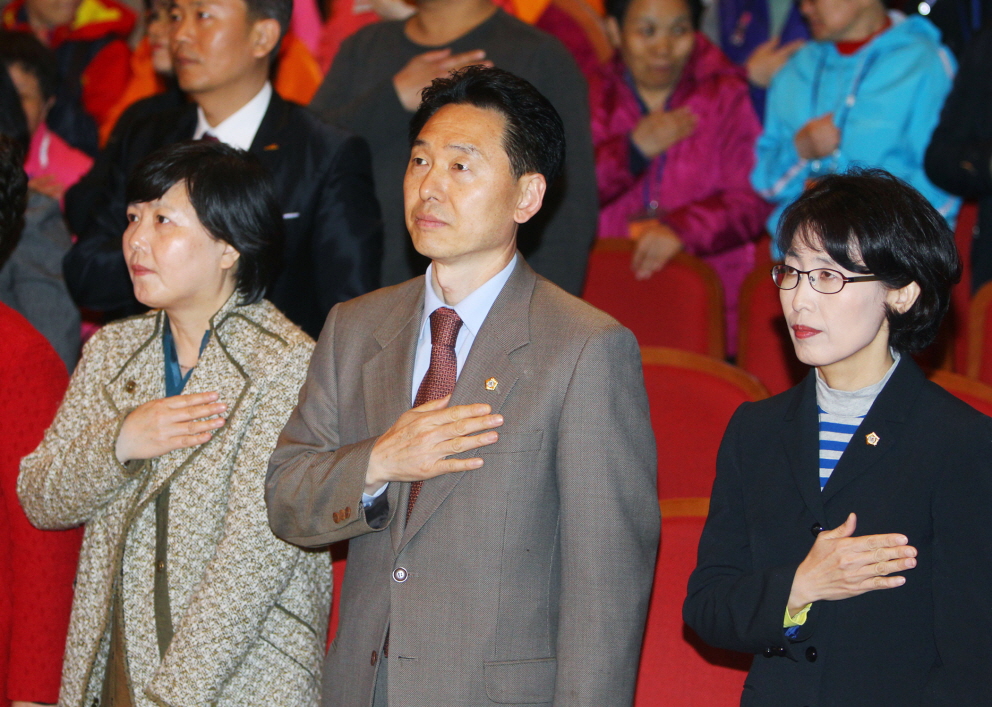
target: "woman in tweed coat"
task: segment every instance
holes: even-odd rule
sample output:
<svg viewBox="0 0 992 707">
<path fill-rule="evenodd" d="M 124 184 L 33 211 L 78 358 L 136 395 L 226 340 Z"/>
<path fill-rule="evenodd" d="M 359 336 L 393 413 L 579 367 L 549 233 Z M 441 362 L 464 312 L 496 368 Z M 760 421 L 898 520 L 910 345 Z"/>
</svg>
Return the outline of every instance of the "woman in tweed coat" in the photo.
<svg viewBox="0 0 992 707">
<path fill-rule="evenodd" d="M 282 218 L 262 168 L 250 155 L 215 142 L 168 146 L 138 166 L 129 183 L 128 225 L 122 243 L 137 297 L 154 311 L 103 327 L 87 345 L 58 414 L 39 448 L 22 462 L 18 492 L 32 522 L 51 529 L 86 524 L 59 702 L 66 707 L 237 705 L 301 707 L 317 704 L 331 583 L 329 555 L 306 552 L 274 538 L 267 523 L 262 491 L 267 459 L 295 403 L 312 349 L 312 341 L 260 295 L 269 279 Z"/>
</svg>

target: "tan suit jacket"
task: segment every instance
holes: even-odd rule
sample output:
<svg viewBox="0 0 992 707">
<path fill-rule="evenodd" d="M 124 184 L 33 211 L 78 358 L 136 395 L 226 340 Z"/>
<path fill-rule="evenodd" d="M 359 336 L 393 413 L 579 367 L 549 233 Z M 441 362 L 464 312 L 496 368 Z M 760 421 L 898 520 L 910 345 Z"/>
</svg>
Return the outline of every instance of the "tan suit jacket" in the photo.
<svg viewBox="0 0 992 707">
<path fill-rule="evenodd" d="M 389 484 L 389 518 L 380 530 L 369 527 L 360 498 L 372 444 L 410 407 L 414 354 L 424 300 L 424 277 L 338 305 L 329 316 L 314 355 L 306 383 L 270 463 L 266 492 L 270 523 L 277 535 L 302 546 L 318 546 L 351 537 L 338 632 L 325 663 L 323 703 L 326 707 L 365 707 L 371 703 L 383 640 L 389 628 L 388 693 L 390 707 L 464 706 L 530 704 L 606 707 L 631 704 L 659 534 L 655 451 L 636 340 L 617 322 L 536 275 L 521 258 L 478 334 L 457 382 L 451 405 L 486 402 L 506 419 L 497 443 L 465 455 L 481 454 L 486 464 L 477 470 L 440 476 L 425 482 L 409 523 L 404 522 L 409 483 Z"/>
<path fill-rule="evenodd" d="M 304 707 L 317 704 L 330 594 L 330 561 L 327 553 L 305 552 L 274 537 L 267 525 L 263 496 L 265 464 L 295 401 L 313 345 L 312 340 L 267 301 L 236 308 L 234 296 L 212 319 L 212 335 L 183 393 L 217 391 L 228 407 L 226 424 L 205 444 L 122 466 L 115 457 L 115 443 L 124 417 L 140 404 L 164 397 L 163 313 L 159 311 L 110 324 L 96 333 L 87 345 L 57 415 L 39 447 L 22 461 L 18 493 L 28 517 L 38 527 L 61 528 L 85 524 L 59 700 L 61 707 L 91 707 L 99 703 L 107 663 L 113 591 L 120 590 L 124 612 L 124 642 L 135 707 L 214 705 L 221 707 Z M 156 568 L 155 499 L 168 481 L 170 488 L 167 560 L 159 570 L 166 573 L 174 636 L 164 657 L 160 658 L 153 597 Z"/>
</svg>

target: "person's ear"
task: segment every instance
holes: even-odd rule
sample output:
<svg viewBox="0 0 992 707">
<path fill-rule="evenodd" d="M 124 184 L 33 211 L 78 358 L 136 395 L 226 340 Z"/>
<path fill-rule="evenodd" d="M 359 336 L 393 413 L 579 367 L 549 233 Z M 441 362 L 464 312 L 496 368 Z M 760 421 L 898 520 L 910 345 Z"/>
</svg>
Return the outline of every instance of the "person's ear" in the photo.
<svg viewBox="0 0 992 707">
<path fill-rule="evenodd" d="M 222 270 L 232 270 L 237 264 L 240 258 L 240 252 L 234 248 L 231 244 L 225 242 L 225 246 L 221 255 L 220 264 Z"/>
<path fill-rule="evenodd" d="M 272 53 L 279 41 L 281 32 L 280 24 L 277 20 L 270 18 L 266 18 L 255 21 L 252 27 L 250 39 L 252 46 L 252 54 L 257 58 L 261 58 L 266 57 Z"/>
<path fill-rule="evenodd" d="M 886 296 L 886 302 L 891 309 L 901 314 L 909 310 L 916 302 L 921 292 L 921 287 L 914 281 L 901 288 L 889 290 Z"/>
<path fill-rule="evenodd" d="M 40 118 L 39 124 L 44 124 L 50 111 L 54 105 L 56 100 L 54 96 L 50 97 L 44 102 Z"/>
<path fill-rule="evenodd" d="M 514 217 L 515 223 L 522 224 L 528 221 L 540 210 L 547 187 L 547 182 L 543 174 L 537 173 L 528 173 L 521 176 L 518 180 L 518 194 Z"/>
<path fill-rule="evenodd" d="M 605 19 L 605 29 L 607 37 L 614 49 L 619 49 L 621 44 L 621 29 L 619 23 L 615 17 L 611 16 L 607 16 Z"/>
</svg>

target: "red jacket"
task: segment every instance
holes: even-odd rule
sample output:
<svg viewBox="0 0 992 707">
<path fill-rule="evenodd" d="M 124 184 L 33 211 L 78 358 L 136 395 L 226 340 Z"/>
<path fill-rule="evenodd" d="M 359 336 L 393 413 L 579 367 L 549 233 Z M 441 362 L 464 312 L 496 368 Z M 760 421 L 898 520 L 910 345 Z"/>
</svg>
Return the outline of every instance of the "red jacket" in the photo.
<svg viewBox="0 0 992 707">
<path fill-rule="evenodd" d="M 598 237 L 627 237 L 628 217 L 645 210 L 647 201 L 656 200 L 664 221 L 680 236 L 686 251 L 709 262 L 719 274 L 725 290 L 728 322 L 728 340 L 733 341 L 738 289 L 754 262 L 754 242 L 760 236 L 771 207 L 754 192 L 748 178 L 755 162 L 754 147 L 761 130 L 742 71 L 733 65 L 703 34 L 696 33 L 695 47 L 667 106 L 668 110 L 687 105 L 699 120 L 695 132 L 653 160 L 641 174 L 631 172 L 630 134 L 644 114 L 639 100 L 626 79 L 627 70 L 619 58 L 605 67 L 591 84 L 592 126 L 601 209 Z"/>
<path fill-rule="evenodd" d="M 81 101 L 83 109 L 92 117 L 98 126 L 106 119 L 107 114 L 123 93 L 130 77 L 130 50 L 127 40 L 136 22 L 136 16 L 133 10 L 116 0 L 82 0 L 72 24 L 57 27 L 48 38 L 49 45 L 55 52 L 60 71 L 60 79 L 67 74 L 78 73 L 72 65 L 72 53 L 83 43 L 98 43 L 103 44 L 81 70 Z M 9 30 L 30 32 L 23 0 L 13 0 L 3 10 L 0 25 Z"/>
<path fill-rule="evenodd" d="M 19 314 L 0 303 L 0 707 L 17 700 L 50 703 L 57 701 L 79 547 L 82 531 L 39 531 L 30 525 L 18 502 L 16 487 L 20 459 L 35 449 L 54 416 L 68 382 L 65 366 L 45 339 Z"/>
</svg>

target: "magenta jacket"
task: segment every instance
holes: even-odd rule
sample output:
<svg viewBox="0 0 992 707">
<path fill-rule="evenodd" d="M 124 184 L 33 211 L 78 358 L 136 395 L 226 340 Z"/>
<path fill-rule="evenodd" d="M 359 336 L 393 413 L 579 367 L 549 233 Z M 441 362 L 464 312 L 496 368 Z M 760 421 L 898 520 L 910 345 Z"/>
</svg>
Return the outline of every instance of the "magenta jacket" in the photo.
<svg viewBox="0 0 992 707">
<path fill-rule="evenodd" d="M 736 306 L 740 285 L 754 263 L 755 243 L 772 208 L 751 187 L 749 177 L 755 162 L 754 147 L 761 130 L 742 70 L 734 65 L 702 34 L 697 32 L 695 48 L 667 105 L 668 110 L 687 105 L 699 119 L 696 131 L 653 160 L 640 175 L 632 174 L 630 133 L 645 112 L 627 79 L 627 71 L 618 55 L 591 84 L 592 124 L 601 211 L 598 234 L 600 238 L 627 237 L 628 217 L 643 211 L 652 200 L 657 202 L 662 218 L 681 238 L 687 252 L 700 257 L 716 269 L 724 286 L 730 349 L 734 347 L 736 331 Z"/>
</svg>

